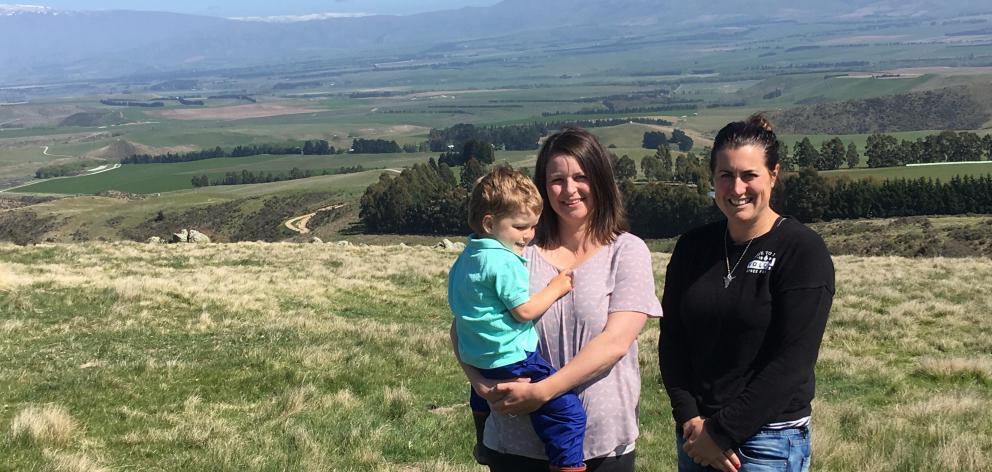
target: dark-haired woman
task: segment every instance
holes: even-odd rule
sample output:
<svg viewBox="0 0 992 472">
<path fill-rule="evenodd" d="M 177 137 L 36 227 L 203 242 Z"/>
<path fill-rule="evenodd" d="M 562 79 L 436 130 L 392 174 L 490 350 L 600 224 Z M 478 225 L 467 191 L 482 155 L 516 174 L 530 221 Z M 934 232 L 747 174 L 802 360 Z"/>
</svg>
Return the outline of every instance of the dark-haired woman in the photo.
<svg viewBox="0 0 992 472">
<path fill-rule="evenodd" d="M 557 300 L 536 324 L 540 341 L 540 354 L 559 371 L 538 383 L 514 382 L 496 385 L 467 371 L 477 392 L 491 403 L 494 412 L 484 424 L 485 460 L 494 472 L 548 471 L 544 449 L 526 415 L 548 400 L 572 389 L 578 394 L 588 415 L 583 455 L 589 471 L 610 472 L 633 472 L 635 441 L 638 436 L 638 405 L 641 386 L 636 339 L 648 318 L 661 316 L 661 307 L 655 291 L 650 254 L 644 242 L 627 232 L 623 209 L 607 152 L 593 135 L 581 129 L 567 129 L 548 137 L 539 153 L 534 178 L 545 204 L 533 243 L 525 248 L 532 294 L 540 290 L 561 270 L 572 269 L 574 291 Z"/>
<path fill-rule="evenodd" d="M 730 123 L 718 133 L 710 157 L 716 204 L 727 219 L 692 230 L 679 239 L 669 263 L 662 302 L 666 317 L 662 320 L 659 347 L 661 374 L 670 399 L 677 428 L 679 471 L 805 471 L 809 468 L 811 403 L 814 395 L 814 368 L 834 293 L 834 272 L 831 258 L 820 236 L 796 220 L 778 214 L 768 205 L 779 175 L 778 142 L 770 124 L 758 114 L 743 122 Z"/>
</svg>

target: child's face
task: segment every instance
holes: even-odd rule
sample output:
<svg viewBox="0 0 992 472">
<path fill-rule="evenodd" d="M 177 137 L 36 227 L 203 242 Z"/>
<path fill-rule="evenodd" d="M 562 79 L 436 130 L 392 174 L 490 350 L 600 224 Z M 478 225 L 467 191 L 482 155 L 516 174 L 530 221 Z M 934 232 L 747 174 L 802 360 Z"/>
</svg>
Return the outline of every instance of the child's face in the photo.
<svg viewBox="0 0 992 472">
<path fill-rule="evenodd" d="M 488 236 L 498 240 L 505 246 L 521 256 L 524 248 L 533 238 L 539 215 L 529 210 L 516 212 L 497 219 L 488 214 L 483 221 L 483 226 L 489 232 Z"/>
</svg>

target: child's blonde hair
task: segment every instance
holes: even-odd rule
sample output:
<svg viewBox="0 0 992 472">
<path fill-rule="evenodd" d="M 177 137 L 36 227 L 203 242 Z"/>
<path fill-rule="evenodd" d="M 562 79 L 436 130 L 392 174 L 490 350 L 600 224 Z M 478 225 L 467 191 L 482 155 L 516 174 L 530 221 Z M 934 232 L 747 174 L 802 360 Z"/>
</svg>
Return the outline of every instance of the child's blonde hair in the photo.
<svg viewBox="0 0 992 472">
<path fill-rule="evenodd" d="M 515 170 L 508 166 L 498 166 L 477 181 L 472 191 L 468 211 L 468 224 L 476 234 L 481 235 L 487 234 L 482 223 L 485 216 L 490 214 L 495 220 L 517 212 L 528 210 L 539 216 L 543 207 L 543 202 L 539 192 L 532 180 L 519 171 Z"/>
</svg>

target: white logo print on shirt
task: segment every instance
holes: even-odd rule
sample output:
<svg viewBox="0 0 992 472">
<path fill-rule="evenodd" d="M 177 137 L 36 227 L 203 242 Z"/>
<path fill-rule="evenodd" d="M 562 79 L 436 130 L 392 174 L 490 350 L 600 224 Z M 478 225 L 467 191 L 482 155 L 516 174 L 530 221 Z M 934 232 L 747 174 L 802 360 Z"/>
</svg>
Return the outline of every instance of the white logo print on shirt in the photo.
<svg viewBox="0 0 992 472">
<path fill-rule="evenodd" d="M 773 267 L 776 261 L 776 254 L 771 251 L 761 251 L 748 263 L 746 271 L 747 273 L 760 274 L 769 272 Z"/>
</svg>

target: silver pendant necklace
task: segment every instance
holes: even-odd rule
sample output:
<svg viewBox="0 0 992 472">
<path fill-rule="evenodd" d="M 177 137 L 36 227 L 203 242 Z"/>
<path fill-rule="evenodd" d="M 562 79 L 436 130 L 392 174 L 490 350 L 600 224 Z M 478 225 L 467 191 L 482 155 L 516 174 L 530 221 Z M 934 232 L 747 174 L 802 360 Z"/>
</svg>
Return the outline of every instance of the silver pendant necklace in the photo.
<svg viewBox="0 0 992 472">
<path fill-rule="evenodd" d="M 732 274 L 743 259 L 754 238 L 750 239 L 745 247 L 745 248 L 735 265 L 731 269 L 729 262 L 729 252 L 727 248 L 729 244 L 729 227 L 725 232 L 725 243 L 724 247 L 725 251 L 725 258 L 727 273 L 725 277 L 723 277 L 724 285 L 725 289 L 729 287 L 731 281 L 735 278 Z"/>
</svg>

